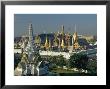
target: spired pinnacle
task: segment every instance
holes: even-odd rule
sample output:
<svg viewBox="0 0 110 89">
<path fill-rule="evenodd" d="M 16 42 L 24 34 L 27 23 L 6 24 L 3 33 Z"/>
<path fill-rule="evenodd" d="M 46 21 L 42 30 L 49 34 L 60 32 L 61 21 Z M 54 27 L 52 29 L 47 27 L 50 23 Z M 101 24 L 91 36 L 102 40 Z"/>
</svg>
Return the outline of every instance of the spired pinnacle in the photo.
<svg viewBox="0 0 110 89">
<path fill-rule="evenodd" d="M 32 30 L 32 22 L 31 24 L 30 22 L 29 27 L 29 28 L 27 29 Z"/>
<path fill-rule="evenodd" d="M 64 36 L 64 25 L 62 25 L 62 33 Z"/>
<path fill-rule="evenodd" d="M 62 30 L 64 30 L 64 25 L 62 25 Z"/>
<path fill-rule="evenodd" d="M 34 53 L 38 53 L 38 49 L 35 47 L 33 37 L 34 37 L 33 34 L 32 24 L 29 24 L 29 29 L 28 27 L 29 32 L 28 30 L 29 33 L 28 38 L 29 36 L 29 40 L 27 45 L 25 49 L 26 53 L 29 55 Z"/>
<path fill-rule="evenodd" d="M 47 35 L 46 36 L 45 47 L 48 48 L 49 44 L 48 46 L 48 42 Z"/>
<path fill-rule="evenodd" d="M 28 30 L 29 28 L 29 41 L 32 41 L 33 39 L 33 32 L 32 23 L 30 23 L 29 26 Z"/>
<path fill-rule="evenodd" d="M 29 28 L 32 28 L 32 23 L 29 23 Z"/>
<path fill-rule="evenodd" d="M 62 39 L 61 47 L 64 48 L 64 40 Z"/>
<path fill-rule="evenodd" d="M 28 43 L 24 49 L 22 58 L 20 63 L 21 65 L 23 61 L 25 63 L 23 68 L 23 65 L 22 68 L 23 70 L 21 75 L 38 75 L 37 71 L 38 72 L 36 69 L 38 67 L 36 65 L 38 60 L 40 56 L 39 57 L 39 52 L 37 48 L 35 47 L 33 39 L 33 33 L 32 24 L 29 24 L 28 28 L 29 26 L 28 31 L 29 29 L 29 36 L 28 34 L 29 39 Z"/>
</svg>

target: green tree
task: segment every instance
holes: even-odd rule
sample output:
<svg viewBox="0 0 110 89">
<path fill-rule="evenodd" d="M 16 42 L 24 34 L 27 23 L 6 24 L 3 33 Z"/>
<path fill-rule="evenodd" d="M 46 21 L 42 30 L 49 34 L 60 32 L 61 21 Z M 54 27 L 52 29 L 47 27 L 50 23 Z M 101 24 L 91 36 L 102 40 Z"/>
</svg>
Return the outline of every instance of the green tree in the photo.
<svg viewBox="0 0 110 89">
<path fill-rule="evenodd" d="M 67 63 L 65 58 L 61 55 L 59 57 L 58 55 L 57 61 L 57 65 L 61 67 L 66 66 L 66 62 Z"/>
<path fill-rule="evenodd" d="M 21 54 L 16 53 L 15 55 L 14 53 L 14 70 L 16 68 L 21 60 Z"/>
<path fill-rule="evenodd" d="M 49 61 L 54 65 L 62 67 L 67 65 L 65 64 L 67 63 L 65 58 L 61 55 L 57 56 L 51 56 L 49 57 Z"/>
<path fill-rule="evenodd" d="M 36 53 L 35 56 L 35 60 L 33 60 L 37 63 L 36 64 L 41 61 L 42 61 L 42 59 L 39 53 Z"/>
<path fill-rule="evenodd" d="M 75 68 L 73 67 L 80 69 L 86 69 L 87 67 L 88 62 L 88 58 L 86 54 L 80 53 L 76 53 L 71 56 L 70 57 L 69 61 L 69 65 L 71 68 Z"/>
<path fill-rule="evenodd" d="M 95 75 L 93 74 L 97 74 L 97 60 L 89 60 L 89 62 L 87 66 L 87 70 L 92 74 Z"/>
<path fill-rule="evenodd" d="M 48 60 L 51 65 L 51 66 L 50 70 L 51 69 L 57 68 L 57 57 L 55 56 L 49 56 Z"/>
</svg>

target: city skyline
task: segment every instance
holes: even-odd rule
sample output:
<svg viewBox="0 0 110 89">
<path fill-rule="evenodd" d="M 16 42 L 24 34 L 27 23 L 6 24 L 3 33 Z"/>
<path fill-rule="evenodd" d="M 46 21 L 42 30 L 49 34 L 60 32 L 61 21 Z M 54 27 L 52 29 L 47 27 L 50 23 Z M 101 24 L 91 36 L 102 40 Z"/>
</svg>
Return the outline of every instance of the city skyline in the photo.
<svg viewBox="0 0 110 89">
<path fill-rule="evenodd" d="M 77 31 L 79 35 L 97 35 L 97 15 L 95 14 L 15 14 L 14 17 L 14 36 L 16 37 L 24 35 L 29 35 L 27 34 L 28 30 L 28 26 L 30 22 L 31 23 L 33 24 L 33 28 L 34 34 L 46 33 L 57 32 L 61 32 L 61 25 L 64 25 L 64 30 L 66 34 L 68 32 L 72 34 L 75 32 L 75 24 L 76 26 L 76 31 Z"/>
</svg>

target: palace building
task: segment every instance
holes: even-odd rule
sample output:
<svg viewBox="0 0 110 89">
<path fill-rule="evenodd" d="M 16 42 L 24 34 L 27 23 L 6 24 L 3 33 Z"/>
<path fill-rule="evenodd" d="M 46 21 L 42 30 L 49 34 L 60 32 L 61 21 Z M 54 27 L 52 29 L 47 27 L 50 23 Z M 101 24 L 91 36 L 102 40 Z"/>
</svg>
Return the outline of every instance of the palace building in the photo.
<svg viewBox="0 0 110 89">
<path fill-rule="evenodd" d="M 69 51 L 71 50 L 72 51 L 85 48 L 85 47 L 88 48 L 85 46 L 88 46 L 88 44 L 85 38 L 83 38 L 79 37 L 78 33 L 76 31 L 76 24 L 75 27 L 75 33 L 74 31 L 73 35 L 69 33 L 70 32 L 65 33 L 65 29 L 63 24 L 61 27 L 61 32 L 59 31 L 56 33 L 43 33 L 35 35 L 34 36 L 31 29 L 29 33 L 31 35 L 33 35 L 33 39 L 32 36 L 28 37 L 22 37 L 23 40 L 25 40 L 21 42 L 23 43 L 21 47 L 23 47 L 27 45 L 27 41 L 31 40 L 29 41 L 32 41 L 33 40 L 35 47 L 39 47 L 40 50 L 44 50 L 59 51 L 66 51 L 64 50 Z M 16 48 L 18 44 L 15 43 L 15 46 Z M 32 45 L 31 43 L 30 45 Z"/>
<path fill-rule="evenodd" d="M 88 44 L 86 40 L 87 39 L 81 38 L 80 39 L 76 30 L 76 24 L 75 27 L 75 32 L 73 34 L 67 33 L 65 33 L 65 29 L 63 24 L 61 27 L 61 32 L 58 31 L 58 33 L 47 33 L 35 35 L 33 33 L 33 29 L 32 24 L 29 24 L 28 30 L 28 34 L 27 36 L 23 36 L 18 39 L 20 40 L 17 40 L 18 38 L 14 40 L 14 56 L 20 54 L 20 61 L 17 65 L 17 66 L 14 71 L 15 71 L 15 75 L 27 76 L 28 74 L 29 76 L 32 75 L 32 76 L 39 75 L 48 74 L 48 69 L 44 69 L 47 67 L 41 67 L 39 66 L 43 63 L 40 59 L 44 57 L 54 56 L 58 56 L 61 55 L 66 59 L 68 60 L 70 58 L 71 54 L 73 54 L 77 52 L 83 52 L 88 51 L 86 50 L 81 50 L 87 48 Z M 87 53 L 89 54 L 91 52 L 92 54 L 92 50 L 88 50 L 89 51 L 91 51 Z M 21 73 L 19 74 L 18 71 L 21 71 Z M 15 58 L 14 60 L 19 60 Z M 97 45 L 96 43 L 95 48 Z M 95 53 L 96 55 L 96 50 Z M 77 51 L 78 50 L 80 51 Z M 91 54 L 90 55 L 91 57 Z"/>
</svg>

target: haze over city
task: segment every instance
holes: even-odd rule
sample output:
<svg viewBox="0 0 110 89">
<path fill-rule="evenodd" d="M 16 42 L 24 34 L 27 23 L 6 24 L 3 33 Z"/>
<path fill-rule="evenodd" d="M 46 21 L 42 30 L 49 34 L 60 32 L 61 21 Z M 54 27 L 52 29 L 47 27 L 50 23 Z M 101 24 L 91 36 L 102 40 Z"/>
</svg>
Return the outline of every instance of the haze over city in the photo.
<svg viewBox="0 0 110 89">
<path fill-rule="evenodd" d="M 25 35 L 28 33 L 28 27 L 29 23 L 32 23 L 33 27 L 34 34 L 46 33 L 57 32 L 61 32 L 61 25 L 64 25 L 64 29 L 65 33 L 70 32 L 68 33 L 73 34 L 75 30 L 75 23 L 76 25 L 76 29 L 78 33 L 78 34 L 83 35 L 97 35 L 97 15 L 95 14 L 15 14 L 14 17 L 14 36 L 16 37 L 20 36 Z"/>
</svg>

